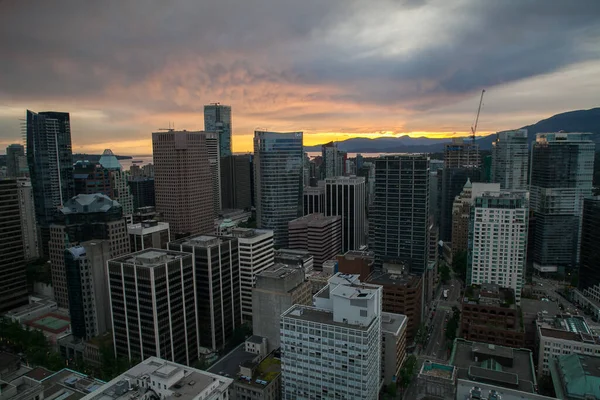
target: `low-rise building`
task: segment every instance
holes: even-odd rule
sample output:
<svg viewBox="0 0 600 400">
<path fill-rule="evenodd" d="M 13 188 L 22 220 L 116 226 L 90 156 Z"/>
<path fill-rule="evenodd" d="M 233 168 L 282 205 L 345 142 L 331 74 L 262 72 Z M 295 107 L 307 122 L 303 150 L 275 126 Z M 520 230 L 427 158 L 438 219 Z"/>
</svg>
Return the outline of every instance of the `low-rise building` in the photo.
<svg viewBox="0 0 600 400">
<path fill-rule="evenodd" d="M 436 363 L 428 360 L 423 363 L 417 378 L 417 389 L 418 395 L 417 399 L 427 399 L 431 398 L 449 400 L 460 399 L 455 396 L 455 387 L 456 383 L 457 369 L 450 365 Z"/>
<path fill-rule="evenodd" d="M 472 386 L 492 385 L 525 393 L 537 393 L 537 383 L 533 361 L 532 351 L 524 349 L 519 349 L 491 344 L 468 341 L 463 339 L 455 339 L 449 363 L 457 369 L 457 378 L 471 382 Z"/>
<path fill-rule="evenodd" d="M 369 276 L 373 271 L 374 265 L 374 253 L 369 251 L 351 250 L 344 254 L 337 256 L 338 266 L 338 271 L 347 274 L 358 274 L 361 280 L 362 281 L 366 281 Z"/>
<path fill-rule="evenodd" d="M 43 377 L 40 381 L 43 387 L 43 399 L 50 399 L 78 400 L 92 396 L 98 393 L 97 391 L 102 388 L 105 382 L 82 373 L 69 369 L 65 368 L 47 377 Z M 43 372 L 41 375 L 44 376 Z"/>
<path fill-rule="evenodd" d="M 59 311 L 55 311 L 30 320 L 24 324 L 30 327 L 30 328 L 40 330 L 44 335 L 53 347 L 57 348 L 59 339 L 71 333 L 71 325 L 70 318 L 65 314 Z"/>
<path fill-rule="evenodd" d="M 537 326 L 537 332 L 536 343 L 538 362 L 538 376 L 550 375 L 550 368 L 553 358 L 563 355 L 574 353 L 586 355 L 600 355 L 600 338 L 593 333 L 587 323 L 584 317 L 565 314 L 557 314 L 559 315 L 546 317 L 540 316 L 536 322 Z"/>
<path fill-rule="evenodd" d="M 135 252 L 151 248 L 166 249 L 171 237 L 168 223 L 150 219 L 151 220 L 145 220 L 139 223 L 131 224 L 127 226 L 128 235 L 129 235 L 131 251 Z"/>
<path fill-rule="evenodd" d="M 324 262 L 333 258 L 341 251 L 341 218 L 339 215 L 327 216 L 321 213 L 313 213 L 293 220 L 288 223 L 288 234 L 289 248 L 294 249 L 307 250 L 314 258 L 314 268 L 321 269 Z"/>
<path fill-rule="evenodd" d="M 314 257 L 309 252 L 305 250 L 293 249 L 279 249 L 275 251 L 274 262 L 287 265 L 292 266 L 303 269 L 306 274 L 313 270 L 314 264 Z"/>
<path fill-rule="evenodd" d="M 393 272 L 380 271 L 376 271 L 371 274 L 367 280 L 368 283 L 379 285 L 383 287 L 383 298 L 382 311 L 392 313 L 405 315 L 408 319 L 407 326 L 407 341 L 411 342 L 415 336 L 422 319 L 422 294 L 423 287 L 422 276 L 411 274 L 401 274 Z"/>
<path fill-rule="evenodd" d="M 467 340 L 519 348 L 524 346 L 525 331 L 519 308 L 515 304 L 515 298 L 514 291 L 509 288 L 502 288 L 496 284 L 483 284 L 481 285 L 473 285 L 467 288 L 462 302 L 461 325 L 461 337 Z"/>
<path fill-rule="evenodd" d="M 38 296 L 29 296 L 29 304 L 13 309 L 4 314 L 5 317 L 9 318 L 13 321 L 22 324 L 35 318 L 52 312 L 57 311 L 57 304 L 54 300 Z"/>
<path fill-rule="evenodd" d="M 522 298 L 520 307 L 525 331 L 525 338 L 524 347 L 529 349 L 535 351 L 536 336 L 537 330 L 536 322 L 539 317 L 544 317 L 553 316 L 559 314 L 560 310 L 557 303 L 549 300 L 539 300 L 526 298 Z"/>
<path fill-rule="evenodd" d="M 132 368 L 83 397 L 82 400 L 112 400 L 151 399 L 149 398 L 188 400 L 224 400 L 229 399 L 229 390 L 234 380 L 211 373 L 154 357 L 150 357 Z"/>
<path fill-rule="evenodd" d="M 243 362 L 240 366 L 238 375 L 234 381 L 232 387 L 232 400 L 281 400 L 281 360 L 272 354 L 261 360 L 251 360 Z"/>
<path fill-rule="evenodd" d="M 566 400 L 577 400 L 600 399 L 600 357 L 573 353 L 553 358 L 550 363 L 550 370 L 554 388 L 557 399 Z"/>
<path fill-rule="evenodd" d="M 406 315 L 383 312 L 381 314 L 382 349 L 381 366 L 381 378 L 384 384 L 388 385 L 397 381 L 401 368 L 406 356 L 406 336 L 407 320 Z"/>
</svg>

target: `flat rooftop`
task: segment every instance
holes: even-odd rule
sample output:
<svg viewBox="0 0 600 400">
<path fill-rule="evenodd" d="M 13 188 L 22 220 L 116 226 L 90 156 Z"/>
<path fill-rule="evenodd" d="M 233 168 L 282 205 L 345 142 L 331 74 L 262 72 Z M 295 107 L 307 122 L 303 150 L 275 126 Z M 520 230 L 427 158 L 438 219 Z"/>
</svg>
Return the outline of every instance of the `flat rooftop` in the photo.
<svg viewBox="0 0 600 400">
<path fill-rule="evenodd" d="M 30 298 L 30 303 L 11 310 L 5 313 L 5 316 L 9 317 L 20 318 L 25 317 L 30 314 L 42 309 L 47 308 L 57 308 L 57 303 L 53 300 L 36 296 Z"/>
<path fill-rule="evenodd" d="M 264 236 L 272 236 L 274 231 L 268 230 L 249 228 L 244 228 L 236 227 L 231 230 L 230 236 L 238 238 L 250 239 L 259 237 Z"/>
<path fill-rule="evenodd" d="M 207 370 L 208 372 L 222 376 L 231 377 L 236 377 L 238 374 L 240 365 L 255 360 L 257 356 L 256 354 L 245 351 L 245 343 L 242 343 L 229 353 L 209 367 Z"/>
<path fill-rule="evenodd" d="M 434 363 L 434 362 L 427 361 L 423 363 L 421 369 L 420 374 L 425 375 L 451 380 L 453 378 L 455 371 L 455 367 L 450 365 Z"/>
<path fill-rule="evenodd" d="M 381 315 L 382 327 L 382 331 L 388 333 L 396 334 L 400 332 L 401 327 L 407 323 L 407 315 L 386 312 L 382 312 Z"/>
<path fill-rule="evenodd" d="M 305 261 L 314 258 L 309 252 L 304 250 L 290 249 L 280 249 L 275 251 L 275 258 L 293 260 L 300 260 Z"/>
<path fill-rule="evenodd" d="M 46 399 L 77 400 L 81 399 L 97 391 L 102 388 L 105 382 L 91 378 L 81 373 L 68 369 L 63 369 L 41 380 L 44 390 L 44 396 Z"/>
<path fill-rule="evenodd" d="M 198 236 L 193 236 L 176 241 L 175 243 L 182 245 L 194 246 L 199 247 L 207 248 L 216 246 L 223 243 L 223 239 L 220 237 L 209 235 L 196 235 Z"/>
<path fill-rule="evenodd" d="M 25 324 L 42 330 L 47 332 L 56 333 L 60 333 L 66 331 L 69 327 L 71 322 L 69 318 L 65 316 L 55 313 L 50 313 L 41 316 L 30 321 Z"/>
<path fill-rule="evenodd" d="M 472 285 L 466 288 L 465 292 L 465 296 L 463 299 L 463 304 L 475 304 L 499 307 L 516 310 L 514 291 L 509 288 L 503 288 L 496 284 L 485 283 L 480 285 Z"/>
<path fill-rule="evenodd" d="M 555 315 L 560 313 L 560 310 L 556 302 L 549 301 L 545 301 L 523 298 L 521 298 L 520 306 L 524 315 L 536 315 L 539 313 L 549 316 Z"/>
<path fill-rule="evenodd" d="M 585 318 L 581 316 L 576 316 L 568 314 L 557 314 L 554 318 L 548 317 L 538 321 L 538 325 L 540 328 L 540 332 L 543 336 L 566 340 L 589 343 L 593 344 L 600 345 L 600 337 L 594 334 L 587 324 Z"/>
<path fill-rule="evenodd" d="M 145 221 L 144 222 L 135 224 L 131 224 L 127 225 L 128 234 L 141 235 L 146 234 L 150 234 L 156 232 L 165 231 L 169 229 L 169 224 L 165 222 L 161 222 L 155 221 L 151 224 L 150 224 Z"/>
<path fill-rule="evenodd" d="M 458 369 L 458 378 L 468 380 L 485 382 L 491 384 L 520 390 L 529 393 L 533 393 L 537 384 L 533 364 L 532 354 L 529 350 L 512 348 L 490 344 L 467 341 L 463 339 L 456 339 L 454 345 L 449 363 Z"/>
<path fill-rule="evenodd" d="M 127 400 L 142 399 L 149 391 L 144 387 L 134 387 L 129 390 L 128 381 L 134 383 L 139 379 L 148 382 L 154 380 L 160 381 L 167 385 L 167 389 L 161 388 L 162 393 L 168 392 L 164 398 L 177 398 L 183 400 L 189 400 L 196 399 L 205 390 L 211 390 L 205 394 L 221 393 L 226 391 L 233 380 L 204 371 L 174 363 L 154 357 L 150 357 L 109 382 L 100 389 L 87 396 L 85 400 Z"/>
<path fill-rule="evenodd" d="M 375 271 L 367 278 L 367 282 L 384 285 L 404 286 L 413 287 L 417 286 L 421 279 L 421 277 L 417 275 L 409 274 L 405 273 L 401 274 L 389 272 L 383 272 Z"/>
<path fill-rule="evenodd" d="M 318 308 L 300 305 L 295 305 L 283 313 L 281 317 L 291 318 L 301 320 L 336 326 L 353 329 L 362 330 L 368 330 L 369 326 L 377 319 L 374 318 L 368 326 L 359 325 L 334 321 L 333 316 L 333 311 L 320 309 Z"/>
<path fill-rule="evenodd" d="M 296 219 L 289 222 L 289 226 L 292 227 L 298 225 L 308 225 L 314 227 L 323 227 L 328 225 L 337 220 L 341 220 L 341 216 L 326 216 L 321 213 L 313 213 Z"/>
<path fill-rule="evenodd" d="M 289 275 L 297 272 L 298 268 L 294 266 L 290 266 L 282 263 L 275 263 L 275 264 L 265 269 L 258 274 L 263 277 L 266 277 L 274 279 L 282 279 Z"/>
<path fill-rule="evenodd" d="M 191 257 L 190 253 L 186 253 L 168 250 L 158 249 L 147 249 L 133 253 L 111 260 L 111 262 L 115 262 L 133 265 L 142 265 L 150 268 L 164 265 L 166 263 L 185 257 Z"/>
</svg>

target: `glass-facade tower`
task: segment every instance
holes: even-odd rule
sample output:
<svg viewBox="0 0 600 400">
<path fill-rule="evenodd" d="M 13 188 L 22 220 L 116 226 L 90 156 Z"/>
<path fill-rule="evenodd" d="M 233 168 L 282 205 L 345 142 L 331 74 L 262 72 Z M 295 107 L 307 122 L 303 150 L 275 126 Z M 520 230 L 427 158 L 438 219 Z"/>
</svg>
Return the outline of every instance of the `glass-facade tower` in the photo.
<svg viewBox="0 0 600 400">
<path fill-rule="evenodd" d="M 302 216 L 303 176 L 303 132 L 282 133 L 259 131 L 255 131 L 254 144 L 254 166 L 257 228 L 274 230 L 274 244 L 276 248 L 287 247 L 288 239 L 288 222 Z"/>
<path fill-rule="evenodd" d="M 495 140 L 492 145 L 492 156 L 491 179 L 493 183 L 499 183 L 501 189 L 512 190 L 527 190 L 528 178 L 528 163 L 529 159 L 528 138 L 528 133 L 526 129 L 497 132 Z"/>
<path fill-rule="evenodd" d="M 219 139 L 219 151 L 220 157 L 231 156 L 232 154 L 232 131 L 231 106 L 225 105 L 218 103 L 215 103 L 204 106 L 204 130 L 208 132 L 214 132 L 218 133 Z"/>
</svg>

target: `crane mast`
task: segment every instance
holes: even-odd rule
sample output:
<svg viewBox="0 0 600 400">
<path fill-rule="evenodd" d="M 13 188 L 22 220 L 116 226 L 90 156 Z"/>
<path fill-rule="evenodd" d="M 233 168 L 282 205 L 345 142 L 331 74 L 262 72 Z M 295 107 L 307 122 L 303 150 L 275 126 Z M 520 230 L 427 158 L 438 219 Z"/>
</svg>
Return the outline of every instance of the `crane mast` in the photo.
<svg viewBox="0 0 600 400">
<path fill-rule="evenodd" d="M 475 144 L 475 143 L 476 137 L 475 139 L 478 123 L 478 122 L 482 106 L 483 97 L 485 92 L 484 88 L 481 93 L 480 100 L 476 117 L 474 125 L 471 127 L 472 137 L 472 143 Z"/>
</svg>

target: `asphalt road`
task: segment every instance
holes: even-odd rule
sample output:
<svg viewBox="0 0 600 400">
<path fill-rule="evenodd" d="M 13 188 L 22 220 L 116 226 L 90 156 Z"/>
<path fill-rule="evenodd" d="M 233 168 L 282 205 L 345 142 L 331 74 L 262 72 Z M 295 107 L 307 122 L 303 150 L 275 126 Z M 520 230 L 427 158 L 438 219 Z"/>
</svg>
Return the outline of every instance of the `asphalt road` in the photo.
<svg viewBox="0 0 600 400">
<path fill-rule="evenodd" d="M 431 320 L 432 311 L 428 312 L 426 319 L 429 331 L 430 332 L 428 341 L 424 348 L 419 355 L 422 357 L 429 357 L 441 360 L 445 360 L 447 356 L 446 346 L 445 331 L 447 321 L 452 317 L 452 307 L 456 306 L 460 308 L 460 300 L 461 282 L 456 279 L 451 279 L 447 285 L 443 285 L 432 305 L 436 313 Z M 449 290 L 447 299 L 443 299 L 443 290 Z"/>
</svg>

